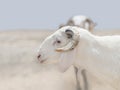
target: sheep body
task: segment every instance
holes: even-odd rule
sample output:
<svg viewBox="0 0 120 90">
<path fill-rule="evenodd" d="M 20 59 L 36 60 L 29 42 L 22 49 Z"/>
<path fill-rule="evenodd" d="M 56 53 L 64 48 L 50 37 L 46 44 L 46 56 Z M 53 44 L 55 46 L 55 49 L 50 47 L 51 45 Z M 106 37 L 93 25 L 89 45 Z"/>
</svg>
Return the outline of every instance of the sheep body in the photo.
<svg viewBox="0 0 120 90">
<path fill-rule="evenodd" d="M 105 84 L 106 85 L 110 85 L 110 87 L 115 88 L 112 90 L 118 90 L 120 89 L 119 84 L 120 86 L 120 36 L 101 36 L 103 37 L 95 36 L 93 35 L 88 32 L 81 29 L 80 31 L 79 29 L 80 35 L 80 41 L 77 47 L 74 49 L 77 49 L 68 54 L 75 55 L 72 53 L 75 53 L 76 54 L 72 60 L 76 60 L 72 62 L 74 66 L 78 67 L 78 68 L 82 67 L 83 68 L 90 74 L 95 77 L 97 77 L 98 81 Z M 62 58 L 64 60 L 61 64 L 65 64 L 66 63 L 67 57 L 66 56 Z M 66 70 L 69 67 L 67 66 L 66 66 L 67 68 L 63 68 Z M 70 60 L 69 56 L 68 59 Z M 64 67 L 62 65 L 60 66 Z M 64 62 L 65 61 L 65 63 L 62 63 Z M 68 62 L 70 62 L 69 60 Z"/>
<path fill-rule="evenodd" d="M 67 26 L 68 27 L 64 27 L 57 31 L 49 37 L 47 39 L 41 46 L 39 54 L 44 53 L 44 57 L 52 56 L 48 58 L 56 59 L 60 59 L 59 68 L 63 71 L 67 70 L 71 65 L 73 65 L 78 68 L 82 68 L 88 73 L 87 76 L 89 77 L 88 80 L 90 88 L 95 86 L 92 84 L 94 86 L 90 86 L 93 81 L 94 84 L 96 80 L 100 82 L 96 84 L 101 88 L 102 86 L 102 90 L 120 90 L 120 36 L 117 35 L 113 36 L 97 36 L 92 34 L 86 30 L 77 27 Z M 66 41 L 68 44 L 68 40 L 70 43 L 72 39 L 73 40 L 74 36 L 70 39 L 66 38 L 66 36 L 64 34 L 66 31 L 67 30 L 75 32 L 70 34 L 72 35 L 77 33 L 79 37 L 79 43 L 71 51 L 71 49 L 68 51 L 64 51 L 56 52 L 55 50 L 56 46 L 58 49 L 58 45 L 60 47 L 66 45 Z M 51 43 L 59 39 L 60 40 L 62 44 L 59 45 L 58 42 L 55 46 L 52 44 Z M 95 77 L 97 79 L 95 80 L 91 79 L 89 75 L 91 75 L 91 77 Z M 42 56 L 40 59 L 43 60 Z M 55 55 L 55 57 L 54 57 L 51 55 Z M 67 33 L 68 35 L 71 33 Z M 45 50 L 47 50 L 46 52 L 45 54 Z M 93 88 L 92 90 L 94 90 Z M 48 51 L 50 52 L 47 52 Z"/>
<path fill-rule="evenodd" d="M 101 81 L 103 81 L 103 83 L 111 84 L 111 86 L 116 87 L 118 87 L 120 83 L 120 36 L 108 36 L 106 37 L 93 37 L 94 40 L 92 41 L 91 42 L 88 38 L 88 41 L 86 41 L 90 43 L 85 43 L 84 45 L 77 46 L 79 47 L 78 50 L 79 51 L 78 54 L 80 55 L 78 55 L 74 64 L 75 66 L 79 66 L 83 68 L 96 77 Z"/>
</svg>

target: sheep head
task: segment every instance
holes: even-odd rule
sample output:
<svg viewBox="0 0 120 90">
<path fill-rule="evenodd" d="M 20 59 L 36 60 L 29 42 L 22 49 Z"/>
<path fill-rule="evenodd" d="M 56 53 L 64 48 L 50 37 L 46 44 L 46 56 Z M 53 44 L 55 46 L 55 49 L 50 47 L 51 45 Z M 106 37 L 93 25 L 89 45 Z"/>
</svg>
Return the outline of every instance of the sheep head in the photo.
<svg viewBox="0 0 120 90">
<path fill-rule="evenodd" d="M 46 38 L 40 46 L 40 48 L 38 52 L 38 59 L 41 63 L 45 61 L 46 60 L 51 59 L 49 60 L 54 60 L 60 58 L 61 55 L 64 51 L 64 53 L 68 53 L 70 51 L 74 50 L 74 48 L 78 45 L 79 41 L 79 35 L 80 37 L 79 32 L 79 30 L 80 28 L 70 26 L 66 26 L 64 27 L 63 27 L 58 30 L 50 36 Z"/>
</svg>

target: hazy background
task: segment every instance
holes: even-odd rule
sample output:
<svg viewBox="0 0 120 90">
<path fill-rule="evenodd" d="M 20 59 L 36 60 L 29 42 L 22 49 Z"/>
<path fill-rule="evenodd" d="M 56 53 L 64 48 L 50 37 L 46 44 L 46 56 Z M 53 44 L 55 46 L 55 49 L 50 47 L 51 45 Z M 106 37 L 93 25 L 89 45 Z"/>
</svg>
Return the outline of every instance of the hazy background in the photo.
<svg viewBox="0 0 120 90">
<path fill-rule="evenodd" d="M 49 29 L 54 29 L 58 28 L 59 24 L 64 23 L 72 16 L 75 15 L 85 15 L 91 17 L 94 22 L 98 23 L 96 29 L 99 29 L 92 32 L 99 35 L 107 35 L 120 34 L 120 25 L 119 27 L 120 21 L 120 1 L 114 0 L 80 0 L 0 0 L 0 90 L 76 90 L 76 80 L 73 66 L 66 72 L 62 73 L 58 70 L 57 63 L 51 63 L 48 61 L 49 63 L 44 64 L 40 64 L 37 59 L 38 52 L 37 54 L 37 52 L 42 41 L 54 31 L 49 31 Z M 107 90 L 109 89 L 104 89 L 100 86 L 103 85 L 99 83 L 99 79 L 91 75 L 88 75 L 92 81 L 91 83 L 90 81 L 91 87 L 90 85 L 90 90 Z M 105 85 L 108 86 L 108 83 Z M 55 60 L 55 62 L 59 61 Z M 103 29 L 100 31 L 98 30 Z M 109 30 L 112 29 L 112 31 Z M 8 30 L 10 31 L 5 31 Z M 16 30 L 18 31 L 13 31 Z"/>
<path fill-rule="evenodd" d="M 64 23 L 68 20 L 68 18 L 74 15 L 85 15 L 91 17 L 93 20 L 94 21 L 98 23 L 97 27 L 95 28 L 104 29 L 119 29 L 120 27 L 120 0 L 0 0 L 0 30 L 23 29 L 53 29 L 57 28 L 59 24 Z"/>
</svg>

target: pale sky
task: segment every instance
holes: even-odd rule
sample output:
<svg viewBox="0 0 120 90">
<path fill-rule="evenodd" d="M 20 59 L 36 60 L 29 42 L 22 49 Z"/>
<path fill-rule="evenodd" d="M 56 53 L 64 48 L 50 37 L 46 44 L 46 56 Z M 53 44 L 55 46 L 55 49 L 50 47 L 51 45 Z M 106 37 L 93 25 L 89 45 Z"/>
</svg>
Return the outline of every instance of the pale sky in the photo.
<svg viewBox="0 0 120 90">
<path fill-rule="evenodd" d="M 77 15 L 85 15 L 92 18 L 92 20 L 96 22 L 98 24 L 96 28 L 101 29 L 119 29 L 120 27 L 120 0 L 0 0 L 0 30 L 17 29 L 53 29 L 58 28 L 59 24 L 64 23 L 66 23 L 68 19 L 72 16 Z"/>
</svg>

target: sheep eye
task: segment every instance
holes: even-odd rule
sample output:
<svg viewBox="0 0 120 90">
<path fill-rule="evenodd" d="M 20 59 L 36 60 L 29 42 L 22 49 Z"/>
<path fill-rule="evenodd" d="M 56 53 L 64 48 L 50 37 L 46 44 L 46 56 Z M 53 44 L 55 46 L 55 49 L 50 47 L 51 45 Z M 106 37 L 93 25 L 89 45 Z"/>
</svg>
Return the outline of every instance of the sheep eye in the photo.
<svg viewBox="0 0 120 90">
<path fill-rule="evenodd" d="M 58 40 L 57 43 L 61 43 L 62 42 Z"/>
<path fill-rule="evenodd" d="M 62 42 L 59 40 L 55 40 L 53 43 L 53 45 L 60 44 Z"/>
</svg>

